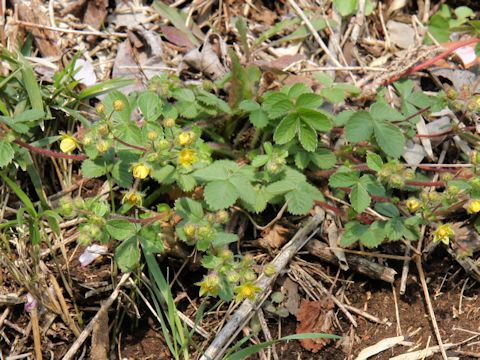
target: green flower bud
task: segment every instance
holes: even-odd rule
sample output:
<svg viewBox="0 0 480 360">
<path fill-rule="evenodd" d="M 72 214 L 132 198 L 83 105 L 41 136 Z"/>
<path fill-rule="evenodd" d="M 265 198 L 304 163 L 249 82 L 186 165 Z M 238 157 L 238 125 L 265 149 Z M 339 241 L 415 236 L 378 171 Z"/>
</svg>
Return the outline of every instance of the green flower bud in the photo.
<svg viewBox="0 0 480 360">
<path fill-rule="evenodd" d="M 390 177 L 390 185 L 395 188 L 401 188 L 405 185 L 404 180 L 404 179 L 401 175 L 395 174 Z"/>
<path fill-rule="evenodd" d="M 447 91 L 447 95 L 448 99 L 453 100 L 455 100 L 458 96 L 458 92 L 453 88 L 449 88 Z"/>
<path fill-rule="evenodd" d="M 224 210 L 219 210 L 215 215 L 216 221 L 221 224 L 225 224 L 228 222 L 229 218 L 229 216 L 228 211 Z"/>
<path fill-rule="evenodd" d="M 254 271 L 250 270 L 245 273 L 244 277 L 247 282 L 255 281 L 257 278 L 257 276 Z"/>
<path fill-rule="evenodd" d="M 266 276 L 270 277 L 276 274 L 277 272 L 275 266 L 272 264 L 268 264 L 264 267 L 263 271 Z"/>
</svg>

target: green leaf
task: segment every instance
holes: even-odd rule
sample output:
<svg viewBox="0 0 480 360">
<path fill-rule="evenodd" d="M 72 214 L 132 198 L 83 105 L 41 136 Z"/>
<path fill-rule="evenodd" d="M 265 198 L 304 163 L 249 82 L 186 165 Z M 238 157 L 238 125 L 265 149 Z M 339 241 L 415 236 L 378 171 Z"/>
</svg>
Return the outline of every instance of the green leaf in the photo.
<svg viewBox="0 0 480 360">
<path fill-rule="evenodd" d="M 404 116 L 399 112 L 395 109 L 390 106 L 384 101 L 378 101 L 370 107 L 370 114 L 372 118 L 376 120 L 399 121 L 403 120 Z"/>
<path fill-rule="evenodd" d="M 10 143 L 4 140 L 0 140 L 0 167 L 4 167 L 8 165 L 13 160 L 14 156 L 14 150 Z"/>
<path fill-rule="evenodd" d="M 272 195 L 280 195 L 293 190 L 297 188 L 296 184 L 292 181 L 288 180 L 281 180 L 270 184 L 265 188 L 266 192 L 267 192 Z"/>
<path fill-rule="evenodd" d="M 376 221 L 368 227 L 368 231 L 363 234 L 360 238 L 360 242 L 365 246 L 371 248 L 376 247 L 382 243 L 385 239 L 386 233 L 386 222 L 382 221 Z"/>
<path fill-rule="evenodd" d="M 370 152 L 367 155 L 366 159 L 367 165 L 370 169 L 375 171 L 378 172 L 382 170 L 383 166 L 383 161 L 381 157 L 377 154 Z"/>
<path fill-rule="evenodd" d="M 88 159 L 83 161 L 82 166 L 82 170 L 83 176 L 87 177 L 88 178 L 94 178 L 102 176 L 106 174 L 107 172 L 106 166 L 104 160 L 100 159 L 92 160 Z"/>
<path fill-rule="evenodd" d="M 171 165 L 167 165 L 160 168 L 157 168 L 152 171 L 151 176 L 154 179 L 160 183 L 171 183 L 170 178 L 174 173 L 176 168 Z"/>
<path fill-rule="evenodd" d="M 269 119 L 267 114 L 263 109 L 259 109 L 251 112 L 249 116 L 249 120 L 255 127 L 260 129 L 263 128 L 268 125 Z"/>
<path fill-rule="evenodd" d="M 298 97 L 296 101 L 295 106 L 297 109 L 302 108 L 316 109 L 322 105 L 323 101 L 322 97 L 320 95 L 312 93 L 304 93 Z"/>
<path fill-rule="evenodd" d="M 197 183 L 196 182 L 194 177 L 190 175 L 186 174 L 179 174 L 177 177 L 177 183 L 183 191 L 188 192 L 192 191 L 195 187 Z"/>
<path fill-rule="evenodd" d="M 160 116 L 162 112 L 162 103 L 160 97 L 156 93 L 149 91 L 144 91 L 138 96 L 137 103 L 146 121 L 153 121 L 157 120 Z"/>
<path fill-rule="evenodd" d="M 285 199 L 288 204 L 287 211 L 294 215 L 304 215 L 308 213 L 312 208 L 314 204 L 314 200 L 324 200 L 322 193 L 315 187 L 307 183 L 304 183 L 299 186 L 297 190 L 291 191 L 285 195 Z"/>
<path fill-rule="evenodd" d="M 288 98 L 292 100 L 296 99 L 302 95 L 305 94 L 312 93 L 312 91 L 310 87 L 304 83 L 303 82 L 299 82 L 291 86 L 288 92 Z"/>
<path fill-rule="evenodd" d="M 235 203 L 239 196 L 234 185 L 229 181 L 221 180 L 217 180 L 208 183 L 205 187 L 204 192 L 204 196 L 205 200 L 211 209 L 218 210 L 225 209 L 231 206 Z"/>
<path fill-rule="evenodd" d="M 200 220 L 203 218 L 204 214 L 203 208 L 201 203 L 190 198 L 184 197 L 175 201 L 175 210 L 181 217 L 186 218 L 194 218 Z"/>
<path fill-rule="evenodd" d="M 260 167 L 264 165 L 268 162 L 269 158 L 267 155 L 258 155 L 252 160 L 251 165 L 254 167 Z"/>
<path fill-rule="evenodd" d="M 236 234 L 221 232 L 217 232 L 212 242 L 212 245 L 217 248 L 222 248 L 231 243 L 238 241 L 238 237 Z"/>
<path fill-rule="evenodd" d="M 307 152 L 299 150 L 295 154 L 294 160 L 297 167 L 302 170 L 306 168 L 310 162 L 310 154 Z"/>
<path fill-rule="evenodd" d="M 331 176 L 330 175 L 329 182 L 329 186 L 332 187 L 350 187 L 357 183 L 359 179 L 359 175 L 358 172 L 353 171 L 349 170 L 345 170 L 339 169 L 338 171 Z"/>
<path fill-rule="evenodd" d="M 244 177 L 240 175 L 241 176 L 234 176 L 229 179 L 230 183 L 235 187 L 237 193 L 242 200 L 252 205 L 255 204 L 255 190 L 249 181 Z"/>
<path fill-rule="evenodd" d="M 296 114 L 290 114 L 285 117 L 282 120 L 275 130 L 274 135 L 274 139 L 276 143 L 280 144 L 284 144 L 288 142 L 293 139 L 297 131 L 297 128 L 299 124 L 299 120 Z"/>
<path fill-rule="evenodd" d="M 365 141 L 369 140 L 373 132 L 373 120 L 371 116 L 368 112 L 364 110 L 360 110 L 351 115 L 347 122 L 345 126 L 345 135 L 348 141 L 352 142 L 356 142 Z"/>
<path fill-rule="evenodd" d="M 115 258 L 120 270 L 123 272 L 127 272 L 131 271 L 139 264 L 140 258 L 140 250 L 137 243 L 137 239 L 135 236 L 124 241 L 116 248 L 115 253 Z"/>
<path fill-rule="evenodd" d="M 106 224 L 106 229 L 110 236 L 116 240 L 124 240 L 131 237 L 135 235 L 137 231 L 135 224 L 132 223 L 127 220 L 115 219 L 113 220 L 108 220 Z"/>
<path fill-rule="evenodd" d="M 213 162 L 211 165 L 204 168 L 198 170 L 193 173 L 194 177 L 201 181 L 226 180 L 229 176 L 229 172 L 237 171 L 238 166 L 235 162 L 231 161 L 223 160 Z"/>
<path fill-rule="evenodd" d="M 325 132 L 329 131 L 332 126 L 330 119 L 324 114 L 322 112 L 311 109 L 305 108 L 298 108 L 297 111 L 298 115 L 303 121 L 308 123 L 311 127 L 318 131 Z"/>
<path fill-rule="evenodd" d="M 337 160 L 335 154 L 331 151 L 327 149 L 322 148 L 318 148 L 315 153 L 309 155 L 311 160 L 315 165 L 316 166 L 321 169 L 329 169 L 335 166 Z"/>
<path fill-rule="evenodd" d="M 298 135 L 299 140 L 301 144 L 304 149 L 310 152 L 313 152 L 316 148 L 318 144 L 318 140 L 316 131 L 307 123 L 303 121 L 300 123 Z"/>
<path fill-rule="evenodd" d="M 34 205 L 27 194 L 23 191 L 19 185 L 18 185 L 2 172 L 0 172 L 0 175 L 6 184 L 13 190 L 15 194 L 20 200 L 24 205 L 29 215 L 35 218 L 39 215 L 38 214 L 36 210 Z"/>
<path fill-rule="evenodd" d="M 385 216 L 391 217 L 391 218 L 400 216 L 399 215 L 399 211 L 397 207 L 393 204 L 391 203 L 384 202 L 382 203 L 376 203 L 374 207 L 375 210 L 379 213 Z"/>
<path fill-rule="evenodd" d="M 349 197 L 350 197 L 351 204 L 355 211 L 359 213 L 363 212 L 370 204 L 371 200 L 366 188 L 360 181 L 352 186 L 351 192 Z"/>
<path fill-rule="evenodd" d="M 346 224 L 344 232 L 340 241 L 340 246 L 347 247 L 353 244 L 360 239 L 364 233 L 368 232 L 368 226 L 360 223 L 356 221 L 351 221 Z"/>
<path fill-rule="evenodd" d="M 240 109 L 246 112 L 252 112 L 256 110 L 260 109 L 260 106 L 256 101 L 247 99 L 249 100 L 244 100 L 238 105 L 239 109 Z"/>
<path fill-rule="evenodd" d="M 358 7 L 358 0 L 333 0 L 333 3 L 335 7 L 340 14 L 343 17 L 354 14 L 357 11 Z"/>
<path fill-rule="evenodd" d="M 396 126 L 392 124 L 384 122 L 374 122 L 374 128 L 375 138 L 380 148 L 388 155 L 394 158 L 399 158 L 404 152 L 405 143 L 405 139 L 400 129 Z"/>
</svg>

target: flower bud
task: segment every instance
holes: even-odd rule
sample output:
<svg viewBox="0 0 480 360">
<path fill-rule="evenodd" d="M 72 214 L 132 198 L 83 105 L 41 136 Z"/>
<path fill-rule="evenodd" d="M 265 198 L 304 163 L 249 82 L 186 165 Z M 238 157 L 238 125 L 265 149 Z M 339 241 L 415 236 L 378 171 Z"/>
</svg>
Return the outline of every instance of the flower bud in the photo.
<svg viewBox="0 0 480 360">
<path fill-rule="evenodd" d="M 123 111 L 125 107 L 125 105 L 123 101 L 119 99 L 118 99 L 113 102 L 113 107 L 114 111 L 119 112 Z"/>
<path fill-rule="evenodd" d="M 433 202 L 436 202 L 440 200 L 440 195 L 439 193 L 435 191 L 432 191 L 428 193 L 428 199 Z"/>
<path fill-rule="evenodd" d="M 109 127 L 107 124 L 101 124 L 98 128 L 98 133 L 103 136 L 107 135 L 110 132 Z"/>
<path fill-rule="evenodd" d="M 109 150 L 110 146 L 109 142 L 108 142 L 105 140 L 99 140 L 96 145 L 96 148 L 98 152 L 103 153 L 107 152 Z"/>
<path fill-rule="evenodd" d="M 233 284 L 237 283 L 240 279 L 240 277 L 238 273 L 234 271 L 232 271 L 227 274 L 227 280 L 228 282 Z"/>
<path fill-rule="evenodd" d="M 104 114 L 106 109 L 104 104 L 102 103 L 98 103 L 96 106 L 96 112 L 99 114 Z"/>
<path fill-rule="evenodd" d="M 229 219 L 229 215 L 227 211 L 225 210 L 220 210 L 215 214 L 216 220 L 218 223 L 223 224 L 227 223 Z"/>
<path fill-rule="evenodd" d="M 448 186 L 446 190 L 447 194 L 451 196 L 455 196 L 459 194 L 460 190 L 461 189 L 457 186 L 452 185 Z"/>
<path fill-rule="evenodd" d="M 477 105 L 476 101 L 472 99 L 473 100 L 468 101 L 467 104 L 467 110 L 470 111 L 475 111 L 477 107 Z"/>
<path fill-rule="evenodd" d="M 82 210 L 84 207 L 85 203 L 82 197 L 78 196 L 74 198 L 72 203 L 75 209 Z"/>
<path fill-rule="evenodd" d="M 140 192 L 133 190 L 131 190 L 125 194 L 122 200 L 122 203 L 127 203 L 131 205 L 140 206 L 142 205 L 143 196 L 142 195 Z"/>
<path fill-rule="evenodd" d="M 153 141 L 157 139 L 158 137 L 158 133 L 155 131 L 152 130 L 148 132 L 147 135 L 148 140 Z"/>
<path fill-rule="evenodd" d="M 415 171 L 414 171 L 411 169 L 406 169 L 402 174 L 405 180 L 413 180 L 415 177 Z"/>
<path fill-rule="evenodd" d="M 257 277 L 257 276 L 254 271 L 250 270 L 245 273 L 244 277 L 246 281 L 255 281 Z"/>
<path fill-rule="evenodd" d="M 458 92 L 453 88 L 449 88 L 447 91 L 447 95 L 448 99 L 453 100 L 455 100 L 458 96 Z"/>
<path fill-rule="evenodd" d="M 389 181 L 391 186 L 395 188 L 401 188 L 405 185 L 404 180 L 402 176 L 397 174 L 395 174 L 391 176 Z"/>
<path fill-rule="evenodd" d="M 170 144 L 168 140 L 164 139 L 163 139 L 158 142 L 158 148 L 161 150 L 165 150 L 165 149 L 169 148 Z"/>
<path fill-rule="evenodd" d="M 195 236 L 196 231 L 196 227 L 192 224 L 185 224 L 183 228 L 184 234 L 187 236 L 185 237 L 191 238 Z"/>
<path fill-rule="evenodd" d="M 171 118 L 168 118 L 163 121 L 163 126 L 166 128 L 170 128 L 174 126 L 175 126 L 175 119 Z"/>
<path fill-rule="evenodd" d="M 270 277 L 276 274 L 277 271 L 276 270 L 275 266 L 272 264 L 267 264 L 264 268 L 263 270 L 264 274 L 268 277 Z"/>
</svg>

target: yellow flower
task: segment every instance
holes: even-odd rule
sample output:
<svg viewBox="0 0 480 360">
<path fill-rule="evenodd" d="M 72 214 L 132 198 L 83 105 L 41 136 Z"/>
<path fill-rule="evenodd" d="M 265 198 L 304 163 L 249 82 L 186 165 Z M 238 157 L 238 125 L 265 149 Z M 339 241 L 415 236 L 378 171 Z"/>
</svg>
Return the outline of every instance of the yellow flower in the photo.
<svg viewBox="0 0 480 360">
<path fill-rule="evenodd" d="M 179 144 L 183 146 L 190 144 L 193 140 L 194 134 L 191 132 L 183 132 L 179 134 L 178 139 Z"/>
<path fill-rule="evenodd" d="M 476 213 L 480 212 L 480 200 L 478 199 L 474 199 L 469 202 L 466 208 L 469 213 Z"/>
<path fill-rule="evenodd" d="M 181 165 L 188 168 L 189 167 L 194 163 L 196 162 L 197 158 L 195 151 L 190 149 L 183 149 L 179 154 L 178 160 Z"/>
<path fill-rule="evenodd" d="M 450 239 L 454 237 L 454 232 L 450 224 L 443 224 L 438 227 L 433 233 L 435 242 L 441 242 L 448 246 Z"/>
<path fill-rule="evenodd" d="M 239 302 L 245 299 L 249 299 L 250 301 L 254 301 L 256 293 L 260 291 L 261 289 L 252 282 L 246 282 L 234 288 L 234 292 L 236 293 L 236 301 Z"/>
<path fill-rule="evenodd" d="M 96 145 L 96 149 L 101 153 L 105 153 L 110 147 L 110 143 L 104 140 L 100 140 Z"/>
<path fill-rule="evenodd" d="M 142 193 L 139 192 L 135 190 L 129 190 L 124 196 L 122 200 L 122 203 L 128 203 L 132 205 L 141 206 L 142 204 L 143 197 Z"/>
<path fill-rule="evenodd" d="M 121 111 L 125 108 L 125 105 L 123 101 L 119 99 L 118 99 L 113 102 L 113 107 L 114 111 L 120 112 Z"/>
<path fill-rule="evenodd" d="M 196 227 L 192 224 L 186 224 L 183 228 L 185 235 L 190 238 L 194 236 L 196 232 Z"/>
<path fill-rule="evenodd" d="M 220 288 L 220 279 L 218 275 L 214 273 L 204 276 L 204 277 L 202 281 L 195 284 L 200 286 L 200 288 L 199 295 L 202 296 L 206 294 L 206 295 L 217 296 Z"/>
<path fill-rule="evenodd" d="M 60 143 L 60 148 L 62 152 L 67 153 L 71 153 L 76 149 L 78 145 L 77 141 L 72 135 L 66 134 L 62 136 L 62 139 Z"/>
<path fill-rule="evenodd" d="M 418 199 L 414 198 L 410 198 L 406 201 L 406 205 L 410 212 L 414 212 L 418 210 L 420 207 L 420 202 Z"/>
<path fill-rule="evenodd" d="M 137 163 L 137 164 L 133 166 L 132 173 L 133 171 L 133 177 L 137 179 L 145 179 L 150 173 L 151 169 L 144 164 L 142 163 Z"/>
</svg>

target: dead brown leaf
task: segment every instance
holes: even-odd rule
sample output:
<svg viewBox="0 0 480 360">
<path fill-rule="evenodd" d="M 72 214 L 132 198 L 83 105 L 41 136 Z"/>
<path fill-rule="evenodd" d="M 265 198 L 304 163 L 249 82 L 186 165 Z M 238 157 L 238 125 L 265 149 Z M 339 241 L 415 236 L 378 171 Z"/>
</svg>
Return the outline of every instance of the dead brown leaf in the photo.
<svg viewBox="0 0 480 360">
<path fill-rule="evenodd" d="M 262 236 L 258 241 L 259 246 L 266 249 L 277 249 L 283 246 L 287 239 L 286 236 L 290 230 L 282 226 L 276 224 L 271 228 L 269 228 L 263 231 L 261 235 Z"/>
<path fill-rule="evenodd" d="M 58 41 L 59 39 L 58 34 L 52 31 L 34 27 L 30 30 L 34 37 L 35 43 L 40 53 L 45 57 L 57 57 L 61 56 L 62 52 L 58 45 Z M 32 0 L 30 5 L 23 1 L 17 1 L 19 18 L 23 21 L 43 26 L 50 26 L 48 19 L 43 11 L 42 3 L 38 0 Z"/>
<path fill-rule="evenodd" d="M 88 25 L 97 30 L 102 26 L 108 13 L 107 9 L 108 5 L 108 0 L 78 0 L 65 8 L 62 12 L 62 16 L 66 16 L 68 14 L 72 14 L 80 20 L 85 24 Z"/>
<path fill-rule="evenodd" d="M 194 48 L 195 47 L 185 34 L 180 30 L 172 26 L 163 26 L 162 25 L 161 30 L 166 39 L 173 44 L 182 48 L 183 48 L 188 51 Z"/>
<path fill-rule="evenodd" d="M 307 333 L 329 333 L 333 324 L 334 310 L 333 312 L 334 306 L 333 300 L 327 299 L 320 301 L 313 301 L 303 300 L 297 314 L 297 320 L 298 322 L 296 330 L 296 334 Z M 332 339 L 324 339 L 320 338 L 318 339 L 305 339 L 299 340 L 300 344 L 307 350 L 316 353 L 325 347 Z"/>
<path fill-rule="evenodd" d="M 272 71 L 282 71 L 289 66 L 294 63 L 306 59 L 305 55 L 301 54 L 297 54 L 293 55 L 284 55 L 274 60 L 270 61 L 262 60 L 256 61 L 253 63 L 263 70 Z"/>
<path fill-rule="evenodd" d="M 288 310 L 291 315 L 297 315 L 299 308 L 299 301 L 300 299 L 298 291 L 298 284 L 293 281 L 287 276 L 282 286 L 284 290 L 285 288 L 286 293 L 284 306 Z"/>
</svg>

